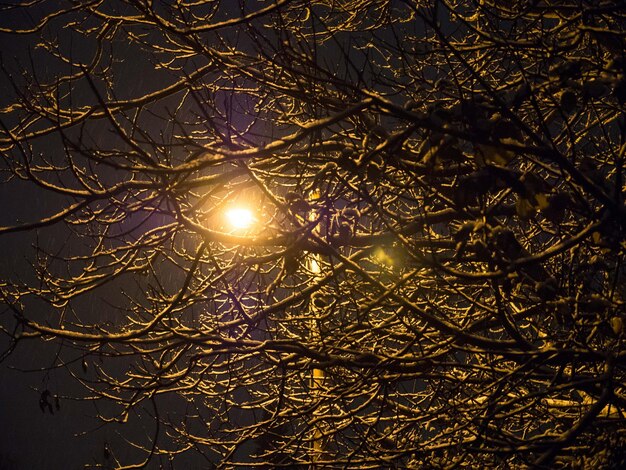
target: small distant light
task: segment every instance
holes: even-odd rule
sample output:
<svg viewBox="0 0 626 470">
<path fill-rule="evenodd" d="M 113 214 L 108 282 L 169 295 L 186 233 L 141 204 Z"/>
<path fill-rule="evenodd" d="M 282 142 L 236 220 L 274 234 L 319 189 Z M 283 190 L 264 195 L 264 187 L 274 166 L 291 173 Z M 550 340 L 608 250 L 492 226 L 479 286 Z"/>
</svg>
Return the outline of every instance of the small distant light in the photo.
<svg viewBox="0 0 626 470">
<path fill-rule="evenodd" d="M 389 267 L 393 266 L 394 262 L 393 258 L 383 249 L 379 247 L 375 252 L 374 254 L 377 261 L 381 264 L 385 265 Z"/>
<path fill-rule="evenodd" d="M 241 208 L 231 208 L 226 213 L 226 218 L 230 226 L 234 229 L 241 230 L 250 228 L 254 223 L 255 220 L 253 214 L 249 209 Z"/>
</svg>

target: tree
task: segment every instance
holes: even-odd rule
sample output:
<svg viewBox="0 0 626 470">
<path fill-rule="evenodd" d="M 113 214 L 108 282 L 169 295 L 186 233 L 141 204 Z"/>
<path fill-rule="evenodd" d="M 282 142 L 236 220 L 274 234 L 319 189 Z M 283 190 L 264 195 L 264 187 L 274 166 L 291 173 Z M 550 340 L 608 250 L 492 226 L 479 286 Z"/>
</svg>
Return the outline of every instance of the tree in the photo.
<svg viewBox="0 0 626 470">
<path fill-rule="evenodd" d="M 60 346 L 52 368 L 71 374 L 89 399 L 99 402 L 101 419 L 122 422 L 141 418 L 150 432 L 124 435 L 137 447 L 129 462 L 121 462 L 120 449 L 106 446 L 104 460 L 124 468 L 177 460 L 193 452 L 226 469 L 238 465 L 333 468 L 564 467 L 596 468 L 624 466 L 626 392 L 624 334 L 626 283 L 623 263 L 626 228 L 624 161 L 626 150 L 626 6 L 617 1 L 532 0 L 515 2 L 436 0 L 293 0 L 221 2 L 117 1 L 31 3 L 2 7 L 2 35 L 32 46 L 27 54 L 2 57 L 5 82 L 0 136 L 3 188 L 31 201 L 47 199 L 43 207 L 13 208 L 5 201 L 4 239 L 18 234 L 26 244 L 23 260 L 6 267 L 0 286 L 6 362 L 18 355 L 17 345 L 52 341 Z M 253 212 L 235 228 L 225 224 L 224 213 L 242 206 Z M 53 411 L 53 393 L 41 391 L 42 411 Z"/>
</svg>

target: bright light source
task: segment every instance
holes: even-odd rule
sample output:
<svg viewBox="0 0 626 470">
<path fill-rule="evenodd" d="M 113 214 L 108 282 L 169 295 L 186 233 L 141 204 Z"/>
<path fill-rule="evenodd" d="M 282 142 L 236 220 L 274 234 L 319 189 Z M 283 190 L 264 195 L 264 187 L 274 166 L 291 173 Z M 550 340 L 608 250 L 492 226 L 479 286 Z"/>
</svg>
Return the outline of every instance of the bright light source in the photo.
<svg viewBox="0 0 626 470">
<path fill-rule="evenodd" d="M 240 230 L 247 229 L 251 227 L 255 221 L 253 214 L 249 209 L 243 208 L 232 208 L 227 211 L 225 215 L 229 225 L 234 229 Z"/>
</svg>

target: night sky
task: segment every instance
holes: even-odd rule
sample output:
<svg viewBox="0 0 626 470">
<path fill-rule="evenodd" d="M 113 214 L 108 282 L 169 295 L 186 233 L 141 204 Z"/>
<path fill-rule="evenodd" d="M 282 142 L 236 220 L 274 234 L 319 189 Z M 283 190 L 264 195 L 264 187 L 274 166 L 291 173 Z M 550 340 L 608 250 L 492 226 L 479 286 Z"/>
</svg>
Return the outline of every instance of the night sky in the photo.
<svg viewBox="0 0 626 470">
<path fill-rule="evenodd" d="M 103 462 L 105 441 L 113 439 L 113 430 L 103 430 L 94 416 L 93 404 L 66 399 L 78 390 L 68 374 L 46 373 L 44 369 L 52 364 L 59 349 L 58 345 L 33 343 L 19 345 L 15 352 L 0 368 L 0 417 L 2 437 L 0 441 L 0 466 L 3 470 L 20 469 L 66 469 L 82 468 L 87 461 L 93 465 Z M 48 192 L 39 191 L 28 184 L 0 184 L 0 226 L 6 226 L 47 216 L 59 207 L 60 201 Z M 36 240 L 33 233 L 18 233 L 3 236 L 0 244 L 1 276 L 15 277 L 32 276 L 32 272 L 28 268 L 28 254 Z M 0 33 L 0 49 L 5 68 L 15 70 L 15 63 L 25 64 L 38 39 L 37 34 L 17 39 L 9 35 Z M 27 18 L 3 13 L 2 26 L 26 27 L 32 24 Z M 53 413 L 40 408 L 41 393 L 49 389 Z M 9 97 L 11 86 L 5 73 L 0 78 L 0 88 L 5 101 Z M 59 231 L 54 229 L 46 232 L 45 237 L 60 237 Z M 1 348 L 4 352 L 8 346 L 7 338 L 3 335 L 1 341 Z M 59 408 L 57 411 L 54 397 L 59 397 Z M 92 430 L 86 435 L 82 434 L 87 430 Z"/>
</svg>

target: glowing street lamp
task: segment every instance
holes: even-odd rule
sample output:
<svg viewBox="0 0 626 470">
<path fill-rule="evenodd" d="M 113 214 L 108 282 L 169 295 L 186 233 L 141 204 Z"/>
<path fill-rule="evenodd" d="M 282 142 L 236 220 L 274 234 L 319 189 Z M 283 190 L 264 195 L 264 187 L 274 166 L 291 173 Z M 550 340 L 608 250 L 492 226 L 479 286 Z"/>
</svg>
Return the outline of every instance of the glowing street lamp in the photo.
<svg viewBox="0 0 626 470">
<path fill-rule="evenodd" d="M 251 210 L 247 208 L 243 207 L 234 207 L 229 209 L 225 213 L 225 217 L 228 224 L 233 230 L 246 230 L 252 227 L 256 220 Z"/>
</svg>

